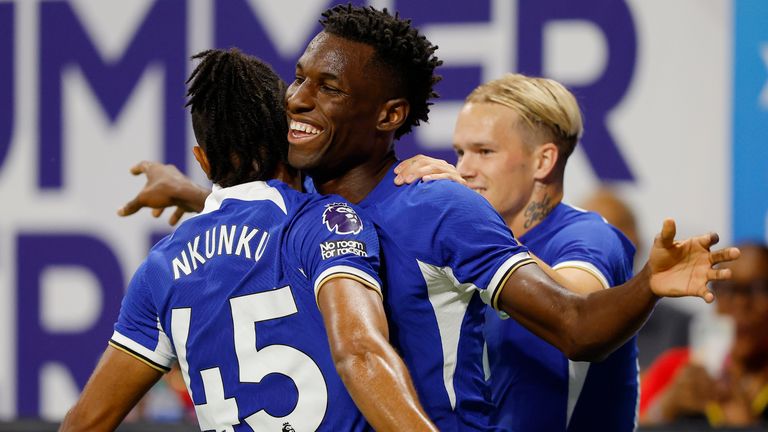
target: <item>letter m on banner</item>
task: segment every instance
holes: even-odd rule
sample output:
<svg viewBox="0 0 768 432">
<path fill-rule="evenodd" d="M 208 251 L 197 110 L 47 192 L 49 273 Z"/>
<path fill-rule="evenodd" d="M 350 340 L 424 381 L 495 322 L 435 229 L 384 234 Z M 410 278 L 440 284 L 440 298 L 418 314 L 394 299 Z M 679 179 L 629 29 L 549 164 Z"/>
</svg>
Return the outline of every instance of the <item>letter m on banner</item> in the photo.
<svg viewBox="0 0 768 432">
<path fill-rule="evenodd" d="M 184 84 L 186 71 L 186 1 L 157 1 L 152 5 L 121 58 L 108 62 L 102 59 L 71 6 L 68 2 L 41 2 L 40 7 L 40 92 L 39 96 L 40 116 L 40 148 L 38 162 L 38 183 L 41 188 L 59 188 L 63 186 L 62 101 L 62 71 L 69 67 L 78 66 L 91 86 L 99 102 L 112 122 L 116 120 L 147 67 L 159 64 L 164 68 L 164 162 L 174 164 L 184 171 L 186 167 L 185 140 Z"/>
</svg>

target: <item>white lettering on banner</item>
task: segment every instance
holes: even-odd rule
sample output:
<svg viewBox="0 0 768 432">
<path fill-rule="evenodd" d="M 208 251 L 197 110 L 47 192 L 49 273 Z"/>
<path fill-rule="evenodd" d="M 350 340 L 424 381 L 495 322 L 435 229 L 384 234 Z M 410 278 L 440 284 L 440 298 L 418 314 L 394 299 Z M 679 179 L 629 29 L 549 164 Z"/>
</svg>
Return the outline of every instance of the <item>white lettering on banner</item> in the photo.
<svg viewBox="0 0 768 432">
<path fill-rule="evenodd" d="M 259 229 L 233 225 L 229 227 L 223 225 L 206 230 L 204 236 L 199 235 L 185 245 L 187 250 L 183 250 L 171 262 L 175 280 L 190 274 L 198 268 L 198 262 L 202 267 L 211 257 L 223 255 L 232 255 L 234 239 L 239 231 L 238 241 L 234 252 L 234 256 L 243 256 L 256 262 L 260 260 L 266 248 L 269 237 L 268 232 Z M 205 258 L 199 252 L 200 237 L 204 237 Z M 251 240 L 261 232 L 257 246 L 252 249 Z M 216 233 L 217 227 L 220 231 L 218 249 L 216 245 L 217 238 Z M 189 259 L 187 253 L 189 251 Z"/>
</svg>

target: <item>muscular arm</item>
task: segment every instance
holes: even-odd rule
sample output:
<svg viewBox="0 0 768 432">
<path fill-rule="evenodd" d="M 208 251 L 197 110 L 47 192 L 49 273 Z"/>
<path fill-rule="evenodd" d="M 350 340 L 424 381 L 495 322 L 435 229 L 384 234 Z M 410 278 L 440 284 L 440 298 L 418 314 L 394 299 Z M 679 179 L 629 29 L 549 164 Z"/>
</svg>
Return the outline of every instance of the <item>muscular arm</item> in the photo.
<svg viewBox="0 0 768 432">
<path fill-rule="evenodd" d="M 115 429 L 127 414 L 163 374 L 132 356 L 112 347 L 108 346 L 85 387 L 78 401 L 69 411 L 63 421 L 59 430 L 63 432 L 80 431 L 111 431 Z"/>
<path fill-rule="evenodd" d="M 345 278 L 334 278 L 325 283 L 318 294 L 318 303 L 323 316 L 336 368 L 354 401 L 374 429 L 381 431 L 436 431 L 421 406 L 405 365 L 388 341 L 388 329 L 381 299 L 379 294 L 354 280 Z"/>
<path fill-rule="evenodd" d="M 608 290 L 595 291 L 585 296 L 567 290 L 549 277 L 537 265 L 526 265 L 514 272 L 506 282 L 499 297 L 498 307 L 533 332 L 558 348 L 571 360 L 599 361 L 620 346 L 642 326 L 652 310 L 658 298 L 648 286 L 649 272 L 646 268 L 625 284 Z"/>
<path fill-rule="evenodd" d="M 696 237 L 680 242 L 674 241 L 675 231 L 674 221 L 668 220 L 654 243 L 648 262 L 641 272 L 625 284 L 610 289 L 593 292 L 583 297 L 568 291 L 554 281 L 535 265 L 525 265 L 513 273 L 501 288 L 496 307 L 506 312 L 530 330 L 557 347 L 570 358 L 576 360 L 598 360 L 605 357 L 621 345 L 643 325 L 660 296 L 700 296 L 710 303 L 714 298 L 705 285 L 709 281 L 730 278 L 730 272 L 726 269 L 712 269 L 714 264 L 738 258 L 739 252 L 737 248 L 727 248 L 713 252 L 708 249 L 717 242 L 717 236 L 713 234 Z"/>
</svg>

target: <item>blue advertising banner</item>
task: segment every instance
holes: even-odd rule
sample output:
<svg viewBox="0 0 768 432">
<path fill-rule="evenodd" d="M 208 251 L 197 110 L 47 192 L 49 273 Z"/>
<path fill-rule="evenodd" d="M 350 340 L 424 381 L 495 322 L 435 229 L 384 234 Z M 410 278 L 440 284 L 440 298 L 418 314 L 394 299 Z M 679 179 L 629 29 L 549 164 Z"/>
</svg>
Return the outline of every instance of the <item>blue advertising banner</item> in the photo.
<svg viewBox="0 0 768 432">
<path fill-rule="evenodd" d="M 733 94 L 733 235 L 735 240 L 767 241 L 766 226 L 768 222 L 768 2 L 761 0 L 737 0 L 734 4 L 734 61 Z"/>
</svg>

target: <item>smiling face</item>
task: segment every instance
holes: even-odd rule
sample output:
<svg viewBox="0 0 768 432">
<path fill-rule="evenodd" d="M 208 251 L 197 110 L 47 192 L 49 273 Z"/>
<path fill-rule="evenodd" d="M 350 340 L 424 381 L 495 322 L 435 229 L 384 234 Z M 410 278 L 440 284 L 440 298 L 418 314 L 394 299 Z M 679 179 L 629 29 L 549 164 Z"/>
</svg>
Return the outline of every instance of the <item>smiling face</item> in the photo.
<svg viewBox="0 0 768 432">
<path fill-rule="evenodd" d="M 457 169 L 467 182 L 469 187 L 483 195 L 508 223 L 524 209 L 534 190 L 534 168 L 533 153 L 524 142 L 521 134 L 516 126 L 518 121 L 518 114 L 510 108 L 494 103 L 467 103 L 462 109 L 457 120 L 453 136 L 454 146 L 458 158 Z"/>
<path fill-rule="evenodd" d="M 375 140 L 377 129 L 377 122 L 384 99 L 379 73 L 373 65 L 374 48 L 366 44 L 345 39 L 322 31 L 310 43 L 296 65 L 296 77 L 287 90 L 286 104 L 290 127 L 288 134 L 289 149 L 288 160 L 293 167 L 313 173 L 342 172 L 346 169 L 364 162 L 371 157 L 370 147 Z"/>
</svg>

